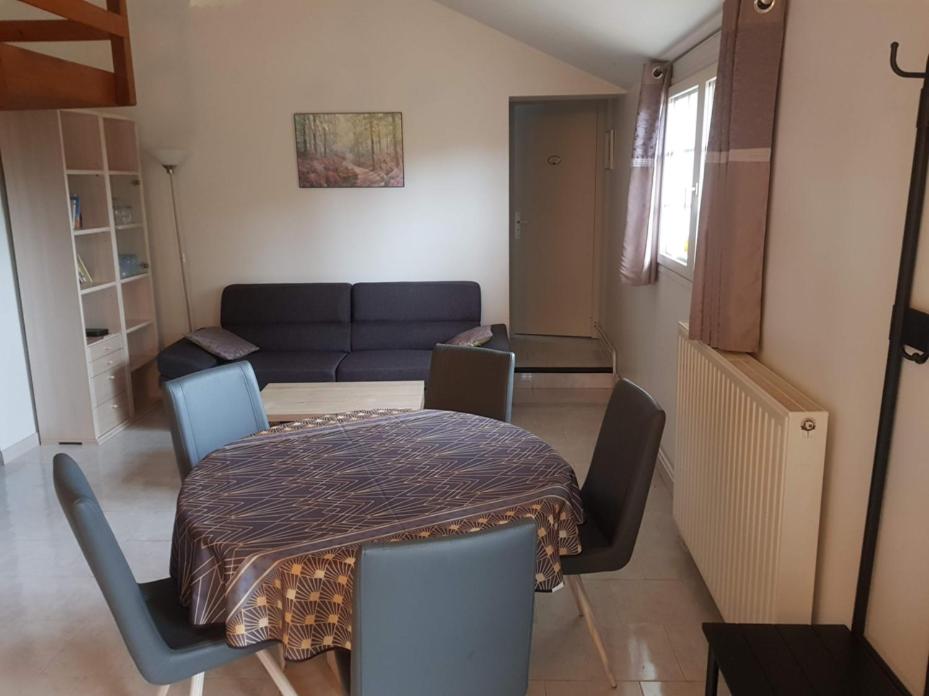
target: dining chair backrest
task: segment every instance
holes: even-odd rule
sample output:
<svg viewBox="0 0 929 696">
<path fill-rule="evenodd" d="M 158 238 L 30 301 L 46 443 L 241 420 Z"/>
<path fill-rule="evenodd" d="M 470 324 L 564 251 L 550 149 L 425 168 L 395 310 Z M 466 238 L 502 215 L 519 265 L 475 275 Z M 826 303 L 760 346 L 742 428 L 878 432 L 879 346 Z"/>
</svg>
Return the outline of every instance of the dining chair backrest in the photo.
<svg viewBox="0 0 929 696">
<path fill-rule="evenodd" d="M 665 421 L 665 413 L 649 394 L 630 381 L 623 379 L 615 386 L 607 407 L 598 437 L 589 472 L 582 488 L 582 496 L 585 513 L 592 516 L 597 525 L 610 541 L 609 559 L 612 567 L 617 569 L 626 565 L 631 557 L 641 522 L 658 454 Z"/>
<path fill-rule="evenodd" d="M 131 656 L 144 677 L 153 683 L 164 683 L 162 676 L 171 651 L 158 631 L 134 576 L 84 474 L 74 460 L 66 454 L 56 454 L 53 463 L 53 478 L 57 497 L 86 560 L 103 594 Z"/>
<path fill-rule="evenodd" d="M 251 364 L 243 361 L 204 370 L 166 382 L 164 388 L 167 396 L 166 403 L 178 469 L 183 480 L 203 458 L 217 449 L 237 440 L 268 428 L 269 424 L 263 406 L 257 381 Z"/>
<path fill-rule="evenodd" d="M 507 422 L 511 421 L 515 359 L 515 355 L 510 352 L 481 348 L 439 344 L 433 349 L 429 375 L 424 402 L 425 408 L 470 413 Z"/>
<path fill-rule="evenodd" d="M 351 696 L 472 696 L 523 696 L 527 689 L 533 615 L 537 542 L 537 527 L 533 521 L 524 521 L 485 532 L 429 540 L 365 546 L 361 551 L 355 583 L 351 669 Z"/>
</svg>

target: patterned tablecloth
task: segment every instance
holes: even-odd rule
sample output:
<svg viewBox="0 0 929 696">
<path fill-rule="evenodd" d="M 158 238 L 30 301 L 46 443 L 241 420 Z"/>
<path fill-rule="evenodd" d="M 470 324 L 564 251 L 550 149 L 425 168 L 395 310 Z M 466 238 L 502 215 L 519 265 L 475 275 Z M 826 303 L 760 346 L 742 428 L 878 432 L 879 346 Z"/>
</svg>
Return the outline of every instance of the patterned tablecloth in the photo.
<svg viewBox="0 0 929 696">
<path fill-rule="evenodd" d="M 186 478 L 179 496 L 170 570 L 194 625 L 225 622 L 230 645 L 242 646 L 269 639 L 281 639 L 287 660 L 304 660 L 333 647 L 350 648 L 353 575 L 360 544 L 373 541 L 385 542 L 471 533 L 528 517 L 538 524 L 537 590 L 552 590 L 562 582 L 560 556 L 580 552 L 577 525 L 583 521 L 579 489 L 572 469 L 545 441 L 515 426 L 473 415 L 439 411 L 420 411 L 387 415 L 367 413 L 323 418 L 277 427 L 213 452 Z"/>
</svg>

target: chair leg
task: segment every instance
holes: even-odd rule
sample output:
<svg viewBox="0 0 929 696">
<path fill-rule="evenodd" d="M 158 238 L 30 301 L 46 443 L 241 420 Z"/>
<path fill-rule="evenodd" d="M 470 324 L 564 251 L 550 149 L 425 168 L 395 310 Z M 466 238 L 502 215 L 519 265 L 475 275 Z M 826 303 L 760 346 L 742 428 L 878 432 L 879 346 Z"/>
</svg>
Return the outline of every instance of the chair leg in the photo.
<svg viewBox="0 0 929 696">
<path fill-rule="evenodd" d="M 276 651 L 273 647 L 256 653 L 257 657 L 275 684 L 278 690 L 282 696 L 299 696 L 289 681 L 278 663 Z"/>
<path fill-rule="evenodd" d="M 203 692 L 205 673 L 199 673 L 191 677 L 190 690 L 190 696 L 202 696 Z"/>
<path fill-rule="evenodd" d="M 568 576 L 568 582 L 572 584 L 579 603 L 581 608 L 581 612 L 585 620 L 587 627 L 599 656 L 611 688 L 617 688 L 617 682 L 611 670 L 604 643 L 594 621 L 592 609 L 580 576 Z"/>
<path fill-rule="evenodd" d="M 572 595 L 576 605 L 578 612 L 578 616 L 583 617 L 584 613 L 583 607 L 578 593 L 576 588 L 570 577 L 566 577 L 566 583 Z"/>
<path fill-rule="evenodd" d="M 717 696 L 718 692 L 719 670 L 719 666 L 711 647 L 708 651 L 708 659 L 705 692 L 706 696 Z"/>
<path fill-rule="evenodd" d="M 170 685 L 163 685 L 158 688 L 158 690 L 156 696 L 167 696 L 168 692 L 170 688 Z"/>
</svg>

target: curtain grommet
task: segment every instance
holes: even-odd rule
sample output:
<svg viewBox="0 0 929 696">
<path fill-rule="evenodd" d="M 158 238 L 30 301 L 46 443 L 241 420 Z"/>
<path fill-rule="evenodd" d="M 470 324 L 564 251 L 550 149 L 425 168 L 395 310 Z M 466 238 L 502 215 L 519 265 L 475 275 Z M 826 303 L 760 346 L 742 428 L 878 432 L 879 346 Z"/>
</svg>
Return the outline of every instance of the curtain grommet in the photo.
<svg viewBox="0 0 929 696">
<path fill-rule="evenodd" d="M 754 7 L 757 13 L 764 14 L 770 12 L 776 4 L 777 0 L 754 0 Z"/>
<path fill-rule="evenodd" d="M 652 75 L 654 79 L 660 79 L 664 74 L 664 67 L 655 67 L 652 71 Z"/>
</svg>

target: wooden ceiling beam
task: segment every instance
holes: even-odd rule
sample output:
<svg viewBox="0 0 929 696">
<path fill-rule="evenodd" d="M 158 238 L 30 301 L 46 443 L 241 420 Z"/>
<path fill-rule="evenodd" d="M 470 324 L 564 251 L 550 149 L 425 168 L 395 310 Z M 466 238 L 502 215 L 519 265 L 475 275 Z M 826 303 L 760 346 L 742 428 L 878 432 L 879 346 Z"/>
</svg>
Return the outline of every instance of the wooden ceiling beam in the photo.
<svg viewBox="0 0 929 696">
<path fill-rule="evenodd" d="M 67 41 L 87 41 L 110 40 L 110 36 L 107 32 L 81 24 L 72 20 L 6 20 L 0 21 L 0 42 L 44 42 Z"/>
<path fill-rule="evenodd" d="M 98 29 L 111 36 L 128 38 L 129 34 L 128 20 L 125 14 L 115 13 L 84 0 L 19 0 L 24 3 L 66 19 L 71 20 L 92 28 Z"/>
<path fill-rule="evenodd" d="M 135 105 L 136 100 L 128 22 L 127 0 L 107 0 L 105 8 L 84 0 L 19 0 L 24 3 L 56 15 L 62 19 L 18 21 L 0 21 L 0 110 L 127 106 Z M 38 41 L 64 42 L 71 41 L 109 41 L 114 68 L 111 72 L 72 62 L 12 45 L 11 42 L 33 42 Z"/>
<path fill-rule="evenodd" d="M 117 99 L 116 79 L 113 73 L 95 68 L 67 61 L 26 49 L 0 43 L 0 110 L 73 108 L 118 106 L 125 105 Z"/>
<path fill-rule="evenodd" d="M 136 97 L 130 40 L 127 32 L 126 36 L 112 36 L 110 41 L 117 102 L 123 105 L 136 105 Z M 128 20 L 127 0 L 107 0 L 107 8 L 110 13 Z"/>
</svg>

